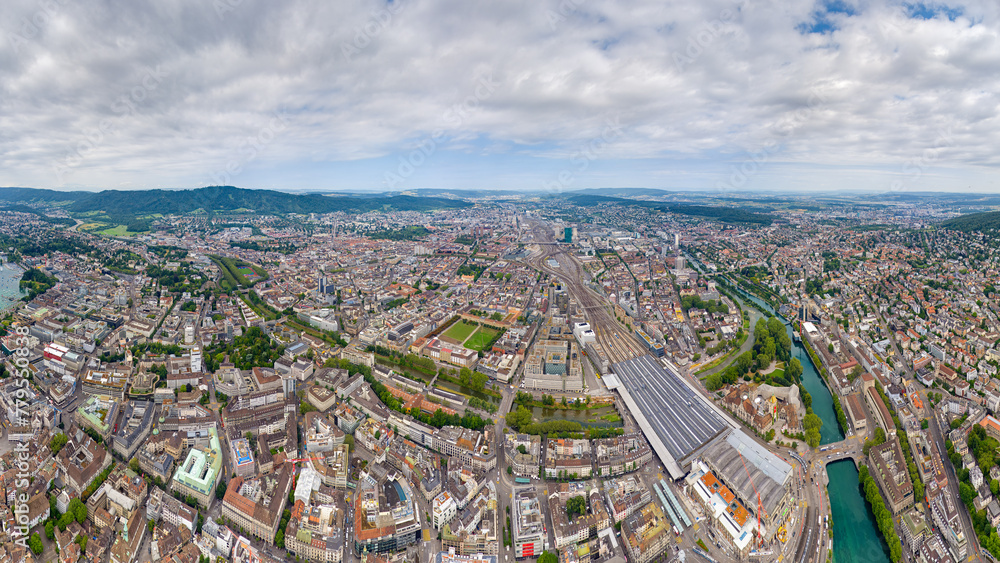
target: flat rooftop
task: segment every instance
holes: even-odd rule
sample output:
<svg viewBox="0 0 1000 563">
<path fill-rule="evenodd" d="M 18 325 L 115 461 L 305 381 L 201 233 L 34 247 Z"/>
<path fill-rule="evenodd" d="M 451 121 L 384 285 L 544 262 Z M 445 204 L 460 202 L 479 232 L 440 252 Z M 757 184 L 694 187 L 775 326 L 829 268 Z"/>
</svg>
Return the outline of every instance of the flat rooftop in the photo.
<svg viewBox="0 0 1000 563">
<path fill-rule="evenodd" d="M 706 402 L 704 398 L 698 395 L 675 375 L 666 370 L 654 357 L 648 355 L 614 364 L 612 368 L 616 377 L 631 399 L 626 398 L 626 402 L 642 428 L 643 424 L 639 419 L 643 418 L 675 462 L 682 462 L 726 429 L 728 425 Z M 640 412 L 634 412 L 636 406 Z"/>
<path fill-rule="evenodd" d="M 715 467 L 724 481 L 730 486 L 741 500 L 748 503 L 756 501 L 758 492 L 766 514 L 773 514 L 786 492 L 786 487 L 791 479 L 793 471 L 792 466 L 765 448 L 741 431 L 737 430 L 717 440 L 703 452 L 702 457 Z"/>
</svg>

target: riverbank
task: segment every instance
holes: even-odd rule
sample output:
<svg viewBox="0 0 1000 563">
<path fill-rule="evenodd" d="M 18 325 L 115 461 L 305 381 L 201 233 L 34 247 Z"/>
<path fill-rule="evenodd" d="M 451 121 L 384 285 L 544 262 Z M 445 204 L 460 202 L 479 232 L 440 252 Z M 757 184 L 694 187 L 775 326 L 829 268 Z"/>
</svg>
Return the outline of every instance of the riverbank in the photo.
<svg viewBox="0 0 1000 563">
<path fill-rule="evenodd" d="M 877 525 L 860 492 L 858 481 L 859 472 L 853 460 L 848 459 L 827 464 L 827 496 L 831 506 L 833 538 L 833 560 L 839 563 L 889 563 L 888 551 L 877 531 Z M 822 366 L 817 364 L 806 343 L 792 340 L 792 356 L 798 358 L 803 365 L 802 385 L 811 396 L 813 410 L 823 421 L 820 444 L 827 444 L 844 440 L 844 435 L 840 420 L 843 415 L 834 393 L 824 377 Z M 740 297 L 767 311 L 769 307 L 753 296 L 746 297 L 740 290 Z M 770 312 L 785 324 L 786 330 L 791 331 L 792 327 L 785 319 L 771 310 Z"/>
<path fill-rule="evenodd" d="M 820 374 L 821 366 L 817 365 L 802 342 L 792 338 L 792 357 L 798 358 L 803 368 L 803 373 L 800 382 L 812 398 L 812 408 L 815 414 L 819 415 L 823 422 L 820 445 L 841 441 L 845 438 L 844 429 L 840 426 L 833 399 L 833 392 L 827 382 Z M 740 295 L 748 299 L 755 305 L 779 319 L 785 326 L 790 338 L 792 337 L 793 329 L 790 322 L 775 311 L 768 305 L 755 296 L 748 294 L 744 290 L 739 290 Z"/>
</svg>

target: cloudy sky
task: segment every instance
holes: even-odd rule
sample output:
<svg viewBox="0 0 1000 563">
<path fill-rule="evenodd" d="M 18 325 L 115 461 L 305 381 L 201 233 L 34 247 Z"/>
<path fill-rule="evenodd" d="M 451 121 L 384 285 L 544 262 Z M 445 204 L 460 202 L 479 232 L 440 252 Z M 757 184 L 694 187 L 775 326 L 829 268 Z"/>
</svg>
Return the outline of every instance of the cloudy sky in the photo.
<svg viewBox="0 0 1000 563">
<path fill-rule="evenodd" d="M 641 187 L 700 190 L 1000 190 L 994 179 L 1000 159 L 1000 128 L 997 111 L 1000 88 L 1000 2 L 971 0 L 951 4 L 865 0 L 394 0 L 162 0 L 155 2 L 107 2 L 99 0 L 7 0 L 0 16 L 0 185 L 73 189 L 187 188 L 224 183 L 248 188 L 394 190 L 432 188 L 575 189 L 597 187 Z"/>
</svg>

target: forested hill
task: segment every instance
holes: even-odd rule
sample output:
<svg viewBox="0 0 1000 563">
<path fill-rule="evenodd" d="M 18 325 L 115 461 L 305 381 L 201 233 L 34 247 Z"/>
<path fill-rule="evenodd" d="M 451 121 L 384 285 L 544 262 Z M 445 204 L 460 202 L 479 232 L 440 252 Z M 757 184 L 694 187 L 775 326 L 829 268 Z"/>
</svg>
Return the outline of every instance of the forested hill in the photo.
<svg viewBox="0 0 1000 563">
<path fill-rule="evenodd" d="M 983 212 L 964 215 L 950 219 L 939 224 L 941 228 L 949 229 L 964 232 L 977 232 L 1000 234 L 1000 212 Z"/>
<path fill-rule="evenodd" d="M 316 194 L 291 194 L 269 190 L 242 189 L 230 186 L 213 186 L 188 190 L 131 190 L 127 191 L 109 190 L 98 192 L 63 192 L 52 190 L 24 188 L 0 188 L 0 201 L 63 203 L 69 213 L 102 212 L 111 218 L 124 218 L 157 214 L 180 214 L 202 211 L 207 213 L 245 210 L 260 213 L 286 214 L 291 213 L 325 213 L 338 211 L 359 212 L 388 209 L 396 210 L 423 211 L 469 207 L 470 203 L 457 199 L 400 195 L 375 197 L 327 196 Z"/>
<path fill-rule="evenodd" d="M 769 226 L 773 222 L 774 216 L 770 214 L 752 212 L 737 208 L 718 206 L 707 206 L 679 203 L 669 203 L 585 194 L 587 195 L 572 195 L 567 198 L 573 204 L 582 207 L 591 207 L 603 204 L 631 205 L 655 209 L 662 211 L 733 224 Z"/>
</svg>

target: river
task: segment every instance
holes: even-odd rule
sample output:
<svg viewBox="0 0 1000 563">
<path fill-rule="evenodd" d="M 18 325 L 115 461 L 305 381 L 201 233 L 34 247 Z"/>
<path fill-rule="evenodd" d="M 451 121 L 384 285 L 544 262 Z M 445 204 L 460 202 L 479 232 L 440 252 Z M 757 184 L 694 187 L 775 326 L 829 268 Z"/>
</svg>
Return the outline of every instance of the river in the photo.
<svg viewBox="0 0 1000 563">
<path fill-rule="evenodd" d="M 752 301 L 754 307 L 776 316 L 785 323 L 786 330 L 792 342 L 791 356 L 798 359 L 802 365 L 803 371 L 801 382 L 812 399 L 812 406 L 814 413 L 818 415 L 823 422 L 821 429 L 821 444 L 826 444 L 843 440 L 845 436 L 839 426 L 833 406 L 832 397 L 829 390 L 821 377 L 804 347 L 800 342 L 796 342 L 793 337 L 793 330 L 791 324 L 775 312 L 773 308 L 757 297 L 747 293 L 740 289 L 739 294 L 742 306 L 746 306 L 746 300 Z"/>
<path fill-rule="evenodd" d="M 827 465 L 829 499 L 834 531 L 833 544 L 834 560 L 840 563 L 889 563 L 888 552 L 878 533 L 873 516 L 860 492 L 857 468 L 852 460 L 844 460 Z M 799 359 L 803 367 L 802 383 L 811 396 L 813 411 L 822 418 L 821 445 L 844 440 L 844 435 L 837 422 L 830 391 L 822 379 L 803 345 L 792 339 L 792 356 Z M 743 307 L 748 299 L 755 308 L 775 314 L 775 310 L 760 299 L 740 289 L 739 296 Z M 786 325 L 786 329 L 792 337 L 792 327 L 784 318 L 778 316 Z"/>
<path fill-rule="evenodd" d="M 833 540 L 834 557 L 837 563 L 885 563 L 889 561 L 888 552 L 877 531 L 876 523 L 872 514 L 860 492 L 858 479 L 859 473 L 853 461 L 843 460 L 827 464 L 827 471 L 830 481 L 829 486 L 834 535 Z"/>
</svg>

